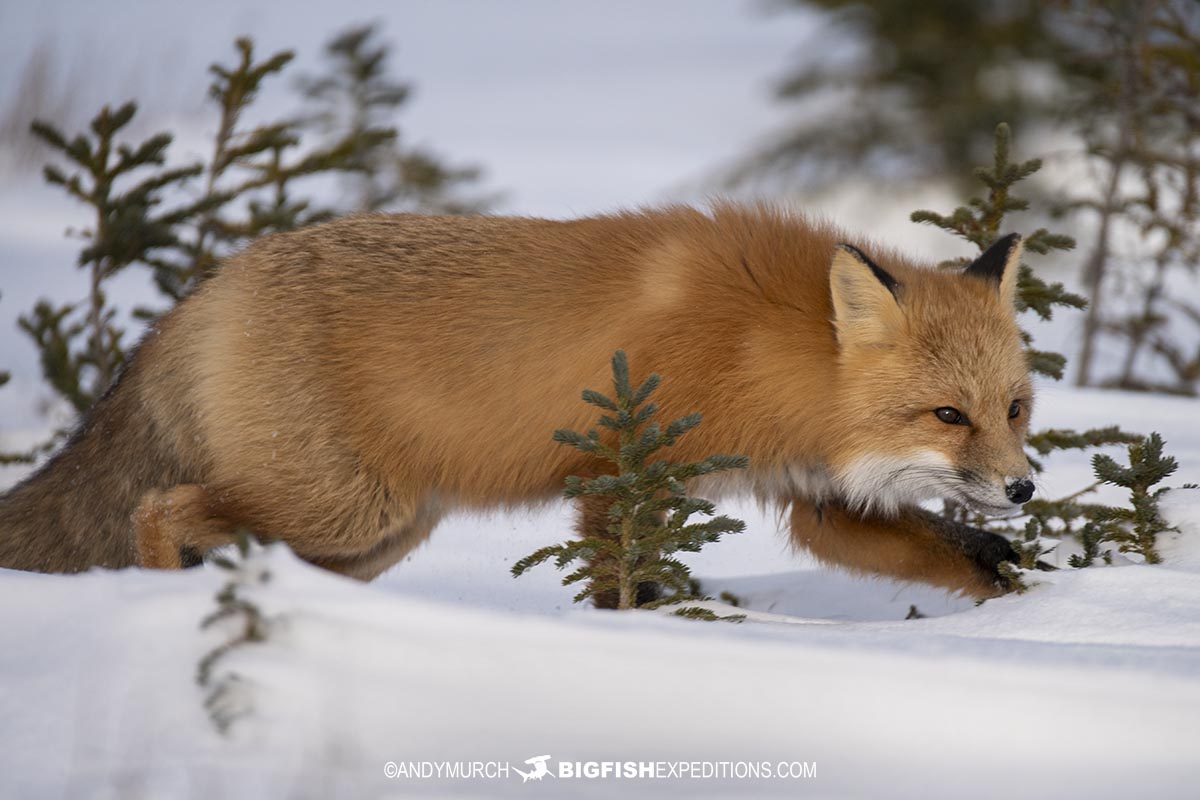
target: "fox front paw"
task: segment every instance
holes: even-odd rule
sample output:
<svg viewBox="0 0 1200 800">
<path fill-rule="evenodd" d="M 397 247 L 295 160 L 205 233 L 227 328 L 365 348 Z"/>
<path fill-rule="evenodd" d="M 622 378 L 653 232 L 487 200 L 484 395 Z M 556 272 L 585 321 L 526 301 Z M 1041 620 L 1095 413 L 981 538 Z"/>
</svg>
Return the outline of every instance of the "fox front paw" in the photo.
<svg viewBox="0 0 1200 800">
<path fill-rule="evenodd" d="M 1020 556 L 1007 539 L 1000 535 L 979 531 L 975 541 L 974 552 L 968 553 L 975 565 L 985 585 L 995 590 L 995 596 L 1007 593 L 1012 590 L 1009 579 L 1001 572 L 1001 564 L 1020 565 Z"/>
<path fill-rule="evenodd" d="M 1000 569 L 1003 564 L 1019 565 L 1020 556 L 1009 541 L 1002 536 L 965 525 L 955 524 L 955 534 L 952 538 L 969 562 L 975 579 L 967 589 L 969 593 L 981 599 L 1005 594 L 1012 590 L 1010 583 Z"/>
</svg>

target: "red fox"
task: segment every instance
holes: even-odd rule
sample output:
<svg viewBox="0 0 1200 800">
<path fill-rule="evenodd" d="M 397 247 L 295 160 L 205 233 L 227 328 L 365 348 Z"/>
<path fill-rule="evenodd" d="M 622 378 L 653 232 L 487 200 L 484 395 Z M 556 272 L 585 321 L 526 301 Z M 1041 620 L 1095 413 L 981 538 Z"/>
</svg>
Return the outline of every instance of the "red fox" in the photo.
<svg viewBox="0 0 1200 800">
<path fill-rule="evenodd" d="M 592 414 L 579 392 L 604 386 L 612 352 L 624 348 L 636 374 L 660 373 L 663 413 L 703 412 L 704 423 L 675 446 L 678 459 L 698 460 L 718 451 L 750 456 L 744 475 L 697 490 L 748 492 L 790 508 L 791 538 L 823 561 L 986 597 L 1004 591 L 997 567 L 1016 556 L 1005 538 L 942 520 L 917 504 L 946 497 L 994 515 L 1016 511 L 1034 491 L 1023 446 L 1032 405 L 1031 385 L 1013 306 L 1022 243 L 1014 234 L 1001 239 L 962 273 L 922 267 L 889 248 L 848 245 L 835 227 L 769 208 L 719 205 L 707 211 L 681 207 L 568 221 L 488 217 L 358 216 L 259 240 L 229 261 L 149 331 L 123 373 L 56 456 L 0 500 L 0 567 L 59 572 L 136 565 L 171 569 L 229 542 L 240 528 L 286 544 L 313 564 L 367 581 L 389 568 L 424 540 L 448 510 L 512 507 L 558 497 L 566 476 L 593 470 L 587 456 L 550 440 L 555 428 L 585 429 Z M 579 525 L 595 535 L 607 526 L 604 509 L 583 506 Z"/>
</svg>

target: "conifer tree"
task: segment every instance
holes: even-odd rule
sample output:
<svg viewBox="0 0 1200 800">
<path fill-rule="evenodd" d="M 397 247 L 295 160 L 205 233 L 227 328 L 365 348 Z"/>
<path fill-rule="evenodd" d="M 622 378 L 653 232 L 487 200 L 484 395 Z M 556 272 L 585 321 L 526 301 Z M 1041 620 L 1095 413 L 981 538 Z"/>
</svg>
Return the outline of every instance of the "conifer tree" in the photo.
<svg viewBox="0 0 1200 800">
<path fill-rule="evenodd" d="M 377 125 L 379 109 L 394 109 L 408 96 L 409 87 L 389 82 L 382 70 L 389 50 L 373 42 L 371 28 L 360 28 L 338 37 L 331 48 L 339 60 L 334 75 L 310 87 L 316 97 L 335 102 L 339 92 L 355 100 L 355 122 L 322 147 L 301 147 L 302 120 L 298 118 L 251 126 L 244 121 L 267 79 L 282 73 L 294 56 L 286 50 L 257 61 L 251 39 L 236 39 L 237 59 L 231 64 L 213 63 L 208 95 L 218 111 L 211 155 L 206 161 L 178 167 L 166 166 L 171 134 L 160 133 L 137 145 L 121 139 L 136 112 L 135 103 L 103 108 L 86 131 L 70 138 L 49 122 L 34 121 L 32 133 L 76 169 L 70 174 L 57 164 L 45 167 L 45 179 L 89 206 L 95 222 L 80 233 L 85 242 L 78 264 L 89 272 L 90 291 L 83 301 L 61 304 L 42 299 L 18 324 L 37 346 L 44 378 L 77 413 L 84 413 L 117 376 L 129 353 L 118 311 L 107 301 L 106 282 L 135 263 L 151 268 L 156 286 L 171 303 L 179 301 L 223 259 L 249 239 L 267 232 L 289 230 L 329 218 L 336 209 L 316 207 L 294 189 L 298 180 L 330 172 L 353 172 L 375 187 L 371 207 L 412 201 L 423 210 L 470 210 L 477 207 L 452 197 L 455 186 L 476 176 L 471 170 L 459 172 L 417 151 L 400 151 L 395 130 Z M 199 179 L 201 190 L 167 209 L 167 198 L 186 197 L 190 179 Z M 161 311 L 135 308 L 136 317 L 155 318 Z"/>
<path fill-rule="evenodd" d="M 234 43 L 240 54 L 240 62 L 232 70 L 217 63 L 209 67 L 214 79 L 209 89 L 209 97 L 219 106 L 220 114 L 211 156 L 203 168 L 204 196 L 212 205 L 194 221 L 191 235 L 180 240 L 176 249 L 182 258 L 173 260 L 159 259 L 154 261 L 156 283 L 163 293 L 176 302 L 184 296 L 196 282 L 211 273 L 219 258 L 216 249 L 217 240 L 229 237 L 229 224 L 218 215 L 227 203 L 254 186 L 248 182 L 232 188 L 222 188 L 222 180 L 231 169 L 284 142 L 288 132 L 286 124 L 271 125 L 244 132 L 239 129 L 240 116 L 253 101 L 264 78 L 283 69 L 294 55 L 289 51 L 283 51 L 258 64 L 253 63 L 253 43 L 248 39 L 240 38 Z"/>
<path fill-rule="evenodd" d="M 290 49 L 278 52 L 256 63 L 252 40 L 241 37 L 234 42 L 239 58 L 231 67 L 216 62 L 208 68 L 213 78 L 208 95 L 219 111 L 212 154 L 202 168 L 204 212 L 182 221 L 183 230 L 169 256 L 150 260 L 159 289 L 174 302 L 180 299 L 215 269 L 220 260 L 249 239 L 267 232 L 290 230 L 331 217 L 333 210 L 311 208 L 309 200 L 296 199 L 291 190 L 295 180 L 321 173 L 354 169 L 354 152 L 361 144 L 352 138 L 293 157 L 292 152 L 300 147 L 300 123 L 291 119 L 245 128 L 242 118 L 259 94 L 264 80 L 283 71 L 295 56 Z"/>
<path fill-rule="evenodd" d="M 244 646 L 266 641 L 273 622 L 245 593 L 269 582 L 271 574 L 261 563 L 262 550 L 245 530 L 238 533 L 235 555 L 214 557 L 211 562 L 228 574 L 228 580 L 216 596 L 217 609 L 201 621 L 201 630 L 233 622 L 233 634 L 225 641 L 207 653 L 197 665 L 196 683 L 207 691 L 204 706 L 218 731 L 224 735 L 236 720 L 251 710 L 245 695 L 245 680 L 235 672 L 217 673 L 218 664 L 231 652 Z"/>
<path fill-rule="evenodd" d="M 1158 506 L 1158 501 L 1166 489 L 1151 490 L 1154 486 L 1175 472 L 1178 464 L 1173 457 L 1163 455 L 1163 439 L 1156 431 L 1143 440 L 1128 446 L 1129 467 L 1123 467 L 1110 457 L 1102 454 L 1094 455 L 1092 462 L 1094 472 L 1102 482 L 1126 488 L 1130 494 L 1130 507 L 1102 506 L 1091 515 L 1098 528 L 1099 540 L 1116 544 L 1121 552 L 1132 552 L 1140 555 L 1150 564 L 1159 563 L 1161 558 L 1156 549 L 1158 534 L 1174 529 L 1164 521 Z"/>
<path fill-rule="evenodd" d="M 107 302 L 105 283 L 134 263 L 152 261 L 158 252 L 178 245 L 177 227 L 180 222 L 213 206 L 213 200 L 206 198 L 166 210 L 161 208 L 165 193 L 201 173 L 202 164 L 165 169 L 166 151 L 173 137 L 161 132 L 136 145 L 121 141 L 120 134 L 137 112 L 132 101 L 114 109 L 106 105 L 91 122 L 88 130 L 69 139 L 49 122 L 34 121 L 32 132 L 77 169 L 70 175 L 57 165 L 46 165 L 44 178 L 91 208 L 93 224 L 79 233 L 86 243 L 77 262 L 89 275 L 89 294 L 83 301 L 58 305 L 41 300 L 29 315 L 22 316 L 18 322 L 39 348 L 44 376 L 54 389 L 80 413 L 87 410 L 117 375 L 126 358 L 123 333 L 116 320 L 117 311 Z"/>
<path fill-rule="evenodd" d="M 607 462 L 615 472 L 586 480 L 576 476 L 567 478 L 564 496 L 569 499 L 596 497 L 611 500 L 607 536 L 587 536 L 571 542 L 544 547 L 513 564 L 513 577 L 551 559 L 560 570 L 581 560 L 585 563 L 563 578 L 563 585 L 585 584 L 573 599 L 578 602 L 605 592 L 616 593 L 618 609 L 645 608 L 697 599 L 688 567 L 675 557 L 678 552 L 698 552 L 704 545 L 718 541 L 723 534 L 743 532 L 745 523 L 715 514 L 713 503 L 687 495 L 686 480 L 748 465 L 747 457 L 715 455 L 693 464 L 654 459 L 702 421 L 700 414 L 689 414 L 662 427 L 652 420 L 659 408 L 648 400 L 660 383 L 660 376 L 652 375 L 635 389 L 632 384 L 625 352 L 617 351 L 612 362 L 615 398 L 591 390 L 583 391 L 583 401 L 606 412 L 599 417 L 599 426 L 616 437 L 612 445 L 594 428 L 585 435 L 565 429 L 554 432 L 554 440 Z M 671 594 L 638 606 L 638 586 L 649 583 L 666 588 Z M 716 616 L 703 609 L 679 609 L 686 617 L 711 618 Z M 689 521 L 696 513 L 712 518 L 702 522 Z"/>
<path fill-rule="evenodd" d="M 735 180 L 761 177 L 802 185 L 820 185 L 854 172 L 882 182 L 941 179 L 960 184 L 970 166 L 985 158 L 991 143 L 987 134 L 1001 119 L 1023 128 L 1054 115 L 1061 100 L 1041 83 L 1023 80 L 1025 69 L 1043 70 L 1055 78 L 1068 68 L 1060 64 L 1049 20 L 1056 16 L 1054 4 L 1022 1 L 1000 3 L 975 0 L 788 0 L 775 7 L 803 11 L 817 28 L 825 47 L 798 47 L 796 61 L 774 85 L 775 100 L 792 108 L 809 109 L 736 168 Z"/>
<path fill-rule="evenodd" d="M 1101 558 L 1108 565 L 1112 565 L 1112 554 L 1111 549 L 1101 551 L 1100 547 L 1104 541 L 1103 531 L 1097 523 L 1089 522 L 1081 530 L 1078 537 L 1082 550 L 1081 554 L 1072 554 L 1067 561 L 1072 568 L 1083 568 L 1092 566 L 1097 558 Z"/>
<path fill-rule="evenodd" d="M 1084 143 L 1088 169 L 1098 175 L 1097 185 L 1089 191 L 1074 190 L 1062 207 L 1095 219 L 1094 237 L 1082 276 L 1092 302 L 1084 321 L 1077 383 L 1195 395 L 1200 389 L 1199 303 L 1169 289 L 1171 277 L 1194 272 L 1200 257 L 1200 63 L 1200 4 L 1187 0 L 1127 0 L 1123 2 L 1092 2 L 1087 15 L 1081 15 L 1079 46 L 1072 53 L 1086 78 L 1077 82 L 1079 97 L 1070 107 Z M 1118 371 L 1101 374 L 1096 358 L 1101 337 L 1125 346 Z M 1145 361 L 1157 361 L 1173 379 L 1149 378 L 1142 369 Z M 1108 299 L 1125 295 L 1124 309 Z"/>
<path fill-rule="evenodd" d="M 960 237 L 974 245 L 982 252 L 1000 237 L 1005 216 L 1010 212 L 1026 210 L 1029 206 L 1028 201 L 1012 194 L 1012 186 L 1039 171 L 1042 164 L 1040 158 L 1014 163 L 1009 161 L 1011 133 L 1008 124 L 1002 123 L 995 128 L 993 163 L 991 167 L 976 167 L 972 174 L 988 188 L 985 196 L 971 198 L 967 206 L 960 206 L 948 216 L 925 210 L 914 212 L 910 218 L 915 222 L 933 225 Z M 1051 320 L 1055 306 L 1079 309 L 1085 308 L 1087 300 L 1066 290 L 1061 283 L 1048 284 L 1036 276 L 1028 265 L 1022 262 L 1018 278 L 1017 311 L 1033 310 L 1042 320 Z M 1051 233 L 1043 227 L 1023 238 L 1025 252 L 1045 254 L 1053 250 L 1071 250 L 1076 244 L 1070 236 Z M 1044 352 L 1027 347 L 1031 370 L 1058 380 L 1062 378 L 1066 358 L 1060 354 Z M 943 265 L 950 267 L 964 266 L 970 259 L 963 258 Z M 1032 337 L 1023 331 L 1023 337 L 1028 347 Z"/>
<path fill-rule="evenodd" d="M 13 452 L 0 450 L 0 466 L 15 464 L 24 464 L 31 463 L 34 459 L 33 453 Z M 11 377 L 10 373 L 0 369 L 0 389 L 10 381 Z"/>
<path fill-rule="evenodd" d="M 482 170 L 473 166 L 452 166 L 427 150 L 407 144 L 392 121 L 411 97 L 412 86 L 388 76 L 388 47 L 378 41 L 378 31 L 371 24 L 347 29 L 325 46 L 329 70 L 320 77 L 305 80 L 303 90 L 316 109 L 309 122 L 337 142 L 336 148 L 348 148 L 348 169 L 354 177 L 355 209 L 362 211 L 380 210 L 462 214 L 482 212 L 495 201 L 492 197 L 462 195 L 463 188 L 479 180 Z"/>
</svg>

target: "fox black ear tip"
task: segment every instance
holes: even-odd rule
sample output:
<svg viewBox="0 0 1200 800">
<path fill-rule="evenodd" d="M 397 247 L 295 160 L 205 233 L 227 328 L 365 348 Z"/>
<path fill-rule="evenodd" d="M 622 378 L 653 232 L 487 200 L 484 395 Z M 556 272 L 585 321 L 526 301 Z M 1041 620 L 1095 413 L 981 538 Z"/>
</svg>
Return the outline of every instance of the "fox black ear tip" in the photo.
<svg viewBox="0 0 1200 800">
<path fill-rule="evenodd" d="M 870 272 L 895 296 L 899 284 L 892 275 L 872 261 L 873 260 L 857 247 L 846 243 L 838 243 L 834 249 L 850 254 L 854 260 L 869 268 Z"/>
</svg>

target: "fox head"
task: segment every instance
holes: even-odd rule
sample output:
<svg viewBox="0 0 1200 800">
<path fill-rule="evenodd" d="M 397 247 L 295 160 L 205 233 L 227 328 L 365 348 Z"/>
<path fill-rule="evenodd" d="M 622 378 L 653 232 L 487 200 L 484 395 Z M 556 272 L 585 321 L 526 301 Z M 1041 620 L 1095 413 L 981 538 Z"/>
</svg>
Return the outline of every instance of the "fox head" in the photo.
<svg viewBox="0 0 1200 800">
<path fill-rule="evenodd" d="M 1032 409 L 1032 388 L 1014 306 L 1022 243 L 1016 234 L 1003 237 L 962 272 L 878 265 L 857 248 L 839 244 L 830 267 L 830 286 L 838 351 L 836 404 L 838 437 L 829 465 L 835 490 L 847 504 L 864 511 L 893 512 L 901 505 L 936 498 L 954 499 L 987 514 L 1011 513 L 1032 497 L 1031 468 L 1023 449 Z"/>
</svg>

